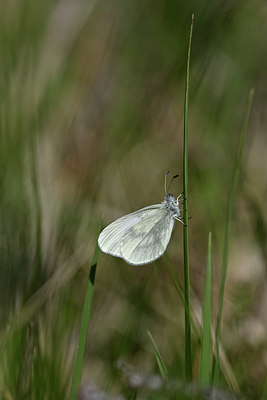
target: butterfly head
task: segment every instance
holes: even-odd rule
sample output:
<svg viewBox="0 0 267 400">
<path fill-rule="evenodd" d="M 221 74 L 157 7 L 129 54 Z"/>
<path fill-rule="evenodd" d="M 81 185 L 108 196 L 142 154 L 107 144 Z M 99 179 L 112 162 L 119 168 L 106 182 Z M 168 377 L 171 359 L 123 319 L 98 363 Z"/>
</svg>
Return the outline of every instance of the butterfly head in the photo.
<svg viewBox="0 0 267 400">
<path fill-rule="evenodd" d="M 164 205 L 173 218 L 178 219 L 180 218 L 181 213 L 179 205 L 179 199 L 180 195 L 178 198 L 175 198 L 175 196 L 169 193 L 167 193 L 162 204 Z"/>
<path fill-rule="evenodd" d="M 179 205 L 182 202 L 178 200 L 181 198 L 182 194 L 175 198 L 175 196 L 167 192 L 169 191 L 170 186 L 174 179 L 178 177 L 178 175 L 174 175 L 169 183 L 168 187 L 167 184 L 167 176 L 169 172 L 168 170 L 165 174 L 165 194 L 166 194 L 163 202 L 162 203 L 167 210 L 171 217 L 176 219 L 182 222 L 181 217 L 181 213 Z"/>
</svg>

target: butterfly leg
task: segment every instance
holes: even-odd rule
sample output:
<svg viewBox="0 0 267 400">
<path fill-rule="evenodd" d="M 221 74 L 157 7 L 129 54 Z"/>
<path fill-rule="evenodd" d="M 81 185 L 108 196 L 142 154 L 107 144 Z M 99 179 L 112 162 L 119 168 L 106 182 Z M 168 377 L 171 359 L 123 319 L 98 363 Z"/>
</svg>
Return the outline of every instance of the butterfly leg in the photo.
<svg viewBox="0 0 267 400">
<path fill-rule="evenodd" d="M 185 224 L 184 219 L 184 217 L 180 218 L 177 218 L 177 220 L 181 222 L 186 226 L 188 226 L 188 224 Z M 192 216 L 190 216 L 189 215 L 188 220 L 192 219 Z"/>
<path fill-rule="evenodd" d="M 183 218 L 177 217 L 175 217 L 176 220 L 180 222 L 184 225 L 185 225 Z"/>
<path fill-rule="evenodd" d="M 182 198 L 183 194 L 182 192 L 177 198 L 176 201 L 177 205 L 182 204 L 182 203 L 184 199 Z"/>
</svg>

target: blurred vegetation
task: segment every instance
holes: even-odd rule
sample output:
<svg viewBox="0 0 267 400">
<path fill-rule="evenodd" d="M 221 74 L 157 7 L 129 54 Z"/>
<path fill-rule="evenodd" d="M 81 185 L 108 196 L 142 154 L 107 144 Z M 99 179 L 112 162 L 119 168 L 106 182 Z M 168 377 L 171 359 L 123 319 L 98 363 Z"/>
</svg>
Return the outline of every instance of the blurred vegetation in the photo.
<svg viewBox="0 0 267 400">
<path fill-rule="evenodd" d="M 242 168 L 235 205 L 222 330 L 222 345 L 228 360 L 228 372 L 237 382 L 242 398 L 260 399 L 263 394 L 267 360 L 266 202 L 267 51 L 267 8 L 264 0 L 143 1 L 27 0 L 1 0 L 0 27 L 0 273 L 0 399 L 65 399 L 69 390 L 89 267 L 93 254 L 100 218 L 106 225 L 118 217 L 142 207 L 162 201 L 164 193 L 164 174 L 167 169 L 181 176 L 184 84 L 187 44 L 191 13 L 196 13 L 192 52 L 189 123 L 189 211 L 192 217 L 189 230 L 192 298 L 192 307 L 198 316 L 203 296 L 208 231 L 213 231 L 213 270 L 214 322 L 216 318 L 226 209 L 232 170 L 249 89 L 255 86 L 255 95 L 244 152 Z M 183 308 L 168 272 L 164 258 L 141 268 L 129 266 L 121 260 L 101 254 L 97 272 L 82 385 L 92 384 L 110 393 L 121 394 L 124 383 L 115 364 L 121 359 L 143 373 L 159 373 L 157 363 L 147 333 L 148 328 L 155 339 L 168 369 L 173 377 L 182 380 L 184 376 Z M 183 279 L 182 254 L 182 227 L 177 224 L 167 252 L 182 283 Z M 193 334 L 194 377 L 198 375 L 200 354 L 197 338 Z M 171 188 L 177 196 L 181 191 L 181 180 Z M 222 374 L 220 387 L 228 387 Z"/>
</svg>

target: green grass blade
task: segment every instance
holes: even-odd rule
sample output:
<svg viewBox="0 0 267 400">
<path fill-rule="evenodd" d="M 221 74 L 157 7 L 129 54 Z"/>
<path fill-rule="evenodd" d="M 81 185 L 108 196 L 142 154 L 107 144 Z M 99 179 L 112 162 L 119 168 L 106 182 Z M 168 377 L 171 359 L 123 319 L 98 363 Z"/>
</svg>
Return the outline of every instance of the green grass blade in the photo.
<svg viewBox="0 0 267 400">
<path fill-rule="evenodd" d="M 74 365 L 70 395 L 69 400 L 76 400 L 78 395 L 77 394 L 81 379 L 82 375 L 83 364 L 86 342 L 89 323 L 90 319 L 90 315 L 93 293 L 95 277 L 98 257 L 99 250 L 97 242 L 96 243 L 93 259 L 90 270 L 86 294 L 84 304 L 82 315 L 79 340 L 77 347 L 77 351 Z M 102 223 L 101 226 L 102 229 Z"/>
<path fill-rule="evenodd" d="M 159 367 L 160 372 L 163 379 L 167 379 L 168 375 L 167 369 L 162 358 L 156 343 L 150 331 L 147 332 L 152 344 L 157 362 Z"/>
<path fill-rule="evenodd" d="M 193 330 L 195 334 L 198 341 L 200 342 L 201 339 L 196 325 L 191 315 L 190 314 L 190 310 L 187 309 L 181 284 L 179 282 L 176 276 L 174 268 L 166 252 L 165 254 L 164 254 L 168 269 L 174 284 L 175 288 L 182 303 L 185 308 L 185 309 L 188 314 L 189 319 L 190 317 L 190 322 Z"/>
<path fill-rule="evenodd" d="M 267 378 L 266 376 L 263 387 L 262 399 L 266 399 L 267 397 Z"/>
<path fill-rule="evenodd" d="M 234 200 L 237 187 L 239 173 L 240 171 L 242 154 L 244 142 L 247 130 L 248 123 L 251 106 L 254 94 L 254 89 L 251 89 L 249 94 L 247 106 L 244 120 L 241 133 L 238 151 L 236 157 L 233 172 L 229 199 L 227 212 L 225 232 L 224 239 L 224 247 L 222 265 L 222 272 L 220 292 L 219 305 L 217 320 L 216 332 L 215 339 L 215 356 L 213 360 L 213 383 L 217 384 L 219 377 L 219 347 L 221 328 L 221 323 L 223 307 L 224 294 L 225 284 L 227 272 L 229 251 L 229 247 L 231 230 L 231 225 L 233 210 Z"/>
<path fill-rule="evenodd" d="M 199 381 L 202 385 L 207 386 L 210 384 L 210 365 L 211 343 L 211 335 L 212 313 L 212 279 L 211 256 L 211 232 L 209 233 L 208 246 L 207 261 L 206 274 L 204 294 L 203 313 L 203 321 L 202 338 L 201 353 L 200 368 Z"/>
<path fill-rule="evenodd" d="M 184 271 L 185 315 L 185 373 L 187 381 L 192 381 L 192 367 L 191 348 L 190 305 L 190 285 L 189 262 L 188 230 L 188 200 L 187 202 L 188 194 L 188 109 L 189 87 L 190 59 L 192 38 L 194 15 L 193 13 L 191 23 L 189 39 L 188 50 L 186 74 L 185 87 L 184 117 L 184 146 L 183 169 L 183 178 L 184 200 Z"/>
</svg>

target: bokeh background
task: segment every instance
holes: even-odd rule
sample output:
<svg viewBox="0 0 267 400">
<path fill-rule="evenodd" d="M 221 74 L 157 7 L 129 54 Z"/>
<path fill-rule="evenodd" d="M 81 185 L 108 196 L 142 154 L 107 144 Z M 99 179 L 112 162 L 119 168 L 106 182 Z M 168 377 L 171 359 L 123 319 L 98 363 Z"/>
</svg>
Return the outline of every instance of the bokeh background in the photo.
<svg viewBox="0 0 267 400">
<path fill-rule="evenodd" d="M 212 231 L 214 316 L 216 320 L 226 211 L 232 171 L 249 90 L 256 89 L 244 150 L 241 173 L 235 202 L 223 320 L 222 343 L 228 362 L 226 369 L 244 397 L 258 400 L 262 396 L 267 368 L 266 198 L 267 164 L 266 150 L 267 104 L 267 6 L 264 0 L 133 1 L 83 0 L 2 0 L 0 16 L 0 299 L 0 390 L 2 399 L 65 399 L 68 393 L 88 275 L 101 219 L 105 225 L 122 215 L 147 205 L 161 202 L 164 195 L 164 174 L 167 169 L 181 177 L 172 184 L 171 192 L 178 195 L 182 190 L 183 112 L 185 68 L 191 13 L 195 13 L 191 68 L 189 125 L 189 175 L 190 251 L 192 306 L 196 315 L 200 316 L 204 284 L 208 232 Z M 184 378 L 184 311 L 163 257 L 153 264 L 138 268 L 110 256 L 100 254 L 97 273 L 82 385 L 92 385 L 115 394 L 122 393 L 123 381 L 116 366 L 117 360 L 123 360 L 143 373 L 159 373 L 147 331 L 151 331 L 173 376 L 179 379 Z M 177 223 L 167 252 L 179 279 L 183 283 L 182 225 Z M 199 344 L 193 334 L 194 373 L 197 378 L 199 362 Z M 222 374 L 221 387 L 230 386 Z"/>
</svg>

